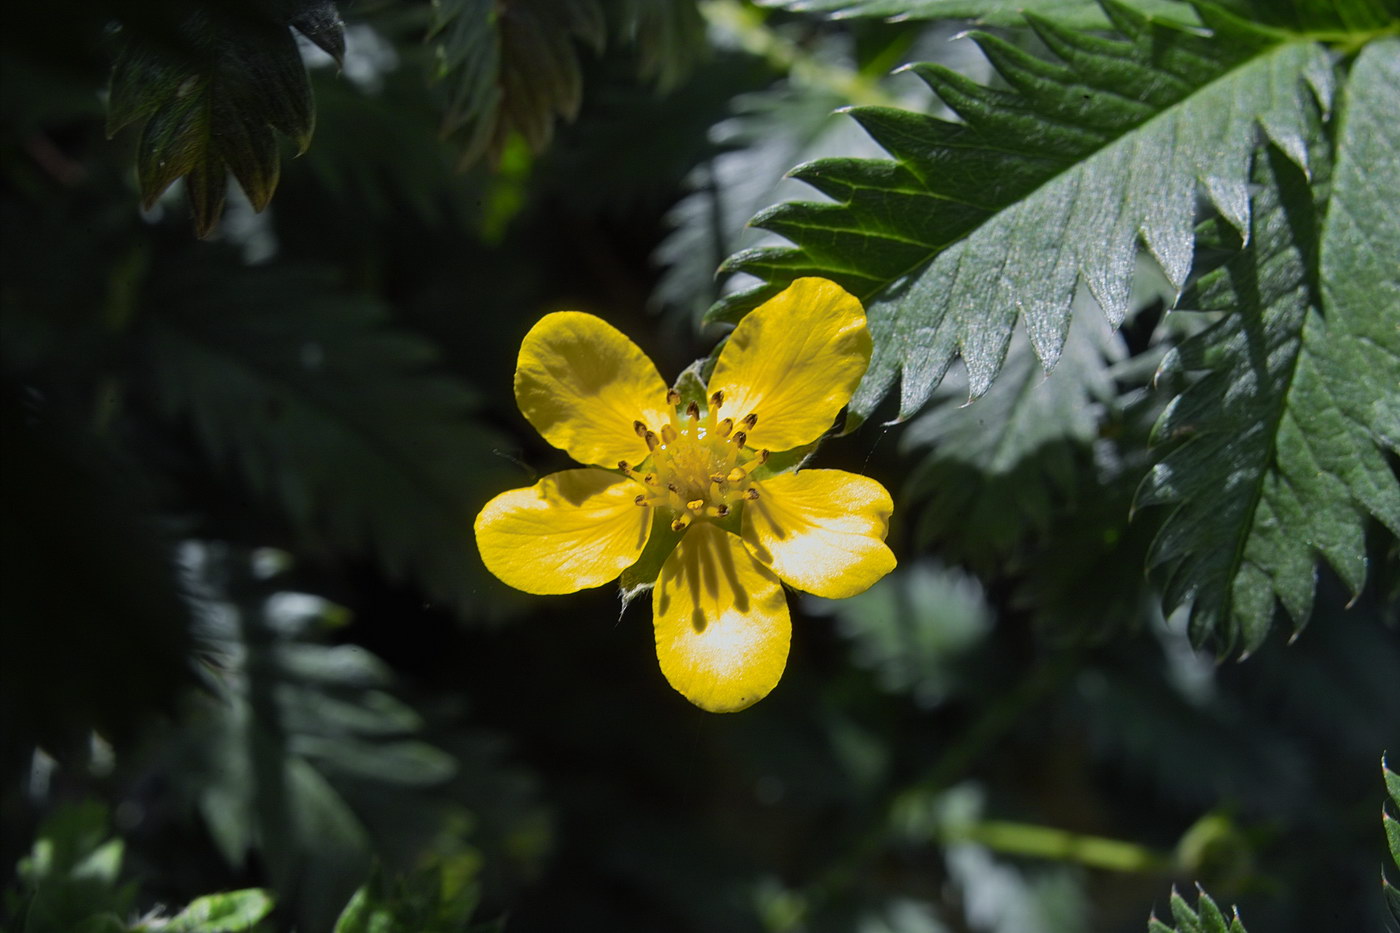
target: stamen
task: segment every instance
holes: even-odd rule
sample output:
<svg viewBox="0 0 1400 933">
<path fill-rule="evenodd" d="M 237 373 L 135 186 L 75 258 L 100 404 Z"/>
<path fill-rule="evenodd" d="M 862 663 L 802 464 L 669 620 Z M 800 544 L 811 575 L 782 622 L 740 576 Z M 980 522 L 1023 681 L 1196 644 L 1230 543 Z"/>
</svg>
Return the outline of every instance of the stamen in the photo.
<svg viewBox="0 0 1400 933">
<path fill-rule="evenodd" d="M 741 422 L 751 431 L 757 423 L 758 417 L 755 412 L 750 412 Z"/>
<path fill-rule="evenodd" d="M 639 494 L 634 497 L 634 504 L 638 506 L 643 506 L 647 505 L 647 500 L 648 498 L 646 494 Z"/>
<path fill-rule="evenodd" d="M 646 430 L 643 436 L 646 444 L 650 450 L 655 451 L 660 444 L 660 440 L 654 432 L 650 430 Z"/>
<path fill-rule="evenodd" d="M 719 484 L 725 482 L 726 478 L 724 473 L 713 473 L 709 478 L 712 483 Z"/>
<path fill-rule="evenodd" d="M 726 478 L 728 482 L 737 484 L 743 480 L 747 475 L 746 471 L 740 468 L 736 467 L 729 472 Z"/>
<path fill-rule="evenodd" d="M 747 434 L 743 431 L 737 431 L 733 437 L 733 441 L 739 449 L 743 449 L 747 441 Z"/>
<path fill-rule="evenodd" d="M 700 416 L 699 406 L 695 401 L 691 401 L 686 408 L 686 415 L 693 420 L 698 420 Z"/>
<path fill-rule="evenodd" d="M 676 389 L 672 388 L 668 390 L 666 398 L 667 405 L 673 407 L 678 405 L 681 399 L 681 394 Z"/>
<path fill-rule="evenodd" d="M 760 449 L 758 456 L 758 460 L 759 464 L 765 464 L 769 458 L 770 454 L 769 449 Z"/>
<path fill-rule="evenodd" d="M 678 532 L 684 530 L 690 523 L 690 516 L 682 515 L 671 522 L 671 530 Z"/>
<path fill-rule="evenodd" d="M 704 504 L 705 504 L 703 499 L 695 499 L 697 500 L 692 500 L 686 503 L 686 507 L 690 510 L 696 512 L 703 508 Z"/>
<path fill-rule="evenodd" d="M 631 473 L 631 468 L 629 464 L 626 460 L 621 460 L 616 464 L 619 470 L 625 473 Z"/>
<path fill-rule="evenodd" d="M 759 499 L 759 493 L 756 487 L 750 487 L 745 490 L 745 498 L 751 501 Z"/>
<path fill-rule="evenodd" d="M 717 516 L 721 518 L 725 517 L 729 514 L 730 510 L 729 506 L 726 504 L 719 504 L 716 509 Z"/>
<path fill-rule="evenodd" d="M 732 418 L 726 418 L 719 422 L 717 429 L 721 437 L 727 437 L 733 429 L 734 423 Z"/>
<path fill-rule="evenodd" d="M 657 485 L 657 479 L 655 473 L 648 473 L 643 478 L 643 482 L 648 485 Z"/>
<path fill-rule="evenodd" d="M 673 483 L 667 483 L 666 487 L 670 492 L 675 493 L 679 493 L 678 487 Z"/>
<path fill-rule="evenodd" d="M 710 396 L 710 403 L 711 407 L 717 409 L 723 404 L 724 394 L 722 390 L 717 390 Z"/>
<path fill-rule="evenodd" d="M 633 425 L 635 433 L 640 437 L 645 438 L 646 434 L 649 433 L 646 425 L 639 420 L 635 420 Z"/>
<path fill-rule="evenodd" d="M 675 427 L 668 423 L 662 426 L 661 431 L 661 435 L 663 442 L 669 445 L 675 443 L 678 433 Z"/>
</svg>

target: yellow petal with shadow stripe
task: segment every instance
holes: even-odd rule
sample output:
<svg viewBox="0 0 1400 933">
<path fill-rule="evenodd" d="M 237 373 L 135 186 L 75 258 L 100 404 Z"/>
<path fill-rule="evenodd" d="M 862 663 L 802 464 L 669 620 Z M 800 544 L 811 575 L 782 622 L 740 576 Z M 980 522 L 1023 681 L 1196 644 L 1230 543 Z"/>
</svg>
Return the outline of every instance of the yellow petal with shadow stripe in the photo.
<svg viewBox="0 0 1400 933">
<path fill-rule="evenodd" d="M 693 703 L 711 712 L 732 712 L 746 708 L 768 694 L 782 677 L 789 649 L 791 628 L 785 595 L 777 578 L 750 555 L 739 537 L 703 521 L 692 526 L 664 564 L 653 593 L 655 640 L 660 667 L 671 685 Z"/>
</svg>

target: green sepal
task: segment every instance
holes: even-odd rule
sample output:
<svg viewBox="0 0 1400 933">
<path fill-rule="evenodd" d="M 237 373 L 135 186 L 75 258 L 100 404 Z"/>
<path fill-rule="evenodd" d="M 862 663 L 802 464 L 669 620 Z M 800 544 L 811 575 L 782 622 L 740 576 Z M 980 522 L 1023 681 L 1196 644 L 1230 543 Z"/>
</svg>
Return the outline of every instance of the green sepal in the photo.
<svg viewBox="0 0 1400 933">
<path fill-rule="evenodd" d="M 666 560 L 678 544 L 684 532 L 673 531 L 671 527 L 671 514 L 669 509 L 654 508 L 652 529 L 647 544 L 636 562 L 624 571 L 619 578 L 619 591 L 624 612 L 634 599 L 653 587 Z"/>
</svg>

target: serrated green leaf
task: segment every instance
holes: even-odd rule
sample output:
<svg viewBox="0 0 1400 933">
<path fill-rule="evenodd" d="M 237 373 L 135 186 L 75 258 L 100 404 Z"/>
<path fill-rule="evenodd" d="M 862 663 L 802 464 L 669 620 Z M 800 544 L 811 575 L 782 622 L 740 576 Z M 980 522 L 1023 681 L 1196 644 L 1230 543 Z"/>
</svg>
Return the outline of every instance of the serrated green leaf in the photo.
<svg viewBox="0 0 1400 933">
<path fill-rule="evenodd" d="M 1227 921 L 1215 903 L 1204 890 L 1199 890 L 1197 910 L 1202 926 L 1203 933 L 1228 933 Z"/>
<path fill-rule="evenodd" d="M 705 39 L 705 22 L 695 0 L 613 0 L 608 7 L 609 18 L 615 20 L 614 31 L 625 41 L 636 45 L 638 56 L 638 71 L 643 78 L 655 81 L 658 91 L 665 92 L 676 86 L 690 71 L 696 62 L 709 49 Z"/>
<path fill-rule="evenodd" d="M 1190 632 L 1197 643 L 1214 636 L 1223 652 L 1257 649 L 1271 625 L 1276 599 L 1300 629 L 1311 614 L 1317 555 L 1325 559 L 1354 594 L 1366 581 L 1365 526 L 1369 514 L 1400 535 L 1400 490 L 1385 458 L 1377 410 L 1400 403 L 1400 337 L 1375 295 L 1396 292 L 1396 264 L 1384 256 L 1400 236 L 1400 221 L 1375 202 L 1375 191 L 1400 187 L 1400 139 L 1393 122 L 1380 116 L 1400 106 L 1395 58 L 1379 48 L 1362 53 L 1348 85 L 1337 171 L 1324 228 L 1315 208 L 1307 178 L 1275 149 L 1257 163 L 1258 191 L 1250 245 L 1223 267 L 1204 276 L 1181 301 L 1182 306 L 1229 311 L 1218 323 L 1168 355 L 1164 368 L 1210 371 L 1167 408 L 1156 429 L 1158 440 L 1185 438 L 1144 480 L 1138 504 L 1182 503 L 1164 525 L 1152 549 L 1150 564 L 1167 567 L 1164 600 L 1168 609 L 1191 602 Z M 1318 162 L 1313 184 L 1325 182 L 1326 166 Z M 1323 282 L 1317 290 L 1319 236 Z"/>
<path fill-rule="evenodd" d="M 1176 925 L 1176 933 L 1202 933 L 1198 916 L 1190 907 L 1177 891 L 1173 890 L 1169 903 L 1172 915 Z"/>
<path fill-rule="evenodd" d="M 1018 25 L 1024 23 L 1026 13 L 1054 19 L 1064 24 L 1082 28 L 1102 28 L 1111 24 L 1097 0 L 756 0 L 760 6 L 779 8 L 794 12 L 817 14 L 836 19 L 877 17 L 904 20 L 970 19 L 987 25 Z M 1190 23 L 1197 21 L 1191 6 L 1178 0 L 1134 0 L 1131 7 L 1145 14 Z"/>
<path fill-rule="evenodd" d="M 252 888 L 203 896 L 194 900 L 162 928 L 170 933 L 233 933 L 250 929 L 270 913 L 274 906 L 273 898 L 264 889 Z"/>
<path fill-rule="evenodd" d="M 573 120 L 582 101 L 582 79 L 575 41 L 581 41 L 600 49 L 607 33 L 599 0 L 440 0 L 434 4 L 434 22 L 430 33 L 436 56 L 434 79 L 447 85 L 443 134 L 462 146 L 461 166 L 466 167 L 485 157 L 498 162 L 512 134 L 520 134 L 536 154 L 548 146 L 557 119 Z"/>
<path fill-rule="evenodd" d="M 1198 886 L 1198 905 L 1194 910 L 1174 889 L 1171 896 L 1170 907 L 1175 927 L 1170 927 L 1153 917 L 1149 921 L 1149 933 L 1246 933 L 1237 911 L 1233 911 L 1228 921 L 1211 897 Z"/>
<path fill-rule="evenodd" d="M 966 122 L 959 124 L 887 108 L 856 108 L 850 112 L 896 160 L 820 160 L 792 173 L 837 201 L 832 204 L 789 202 L 759 215 L 752 223 L 782 234 L 797 246 L 747 250 L 730 258 L 725 269 L 757 275 L 765 284 L 717 302 L 710 316 L 731 321 L 799 275 L 820 275 L 837 280 L 866 303 L 876 351 L 850 409 L 858 417 L 867 417 L 899 377 L 901 418 L 921 408 L 956 355 L 967 363 L 971 397 L 985 393 L 1000 367 L 1015 323 L 1020 319 L 1047 369 L 1059 359 L 1076 284 L 1085 283 L 1115 325 L 1126 313 L 1137 243 L 1142 241 L 1177 288 L 1189 270 L 1198 189 L 1237 227 L 1247 230 L 1249 170 L 1256 126 L 1303 166 L 1319 100 L 1328 101 L 1330 65 L 1322 47 L 1252 31 L 1234 19 L 1214 17 L 1212 36 L 1146 18 L 1119 3 L 1104 4 L 1120 36 L 1080 33 L 1035 17 L 1030 22 L 1056 59 L 1040 59 L 989 35 L 974 36 L 1012 90 L 992 90 L 934 65 L 913 68 Z"/>
<path fill-rule="evenodd" d="M 150 365 L 147 382 L 164 414 L 193 423 L 198 437 L 215 460 L 237 471 L 263 501 L 279 505 L 309 548 L 374 552 L 391 575 L 417 578 L 432 596 L 464 610 L 477 607 L 484 575 L 471 533 L 472 515 L 505 479 L 493 450 L 500 445 L 496 437 L 473 420 L 474 396 L 463 384 L 426 370 L 436 352 L 421 338 L 384 328 L 384 310 L 372 302 L 340 295 L 330 279 L 307 271 L 247 271 L 228 279 L 184 285 L 184 278 L 168 280 L 169 299 L 153 307 L 146 336 Z"/>
<path fill-rule="evenodd" d="M 191 45 L 187 57 L 132 41 L 124 47 L 113 70 L 107 130 L 109 135 L 134 123 L 143 123 L 137 156 L 137 173 L 143 206 L 149 208 L 177 178 L 184 177 L 198 235 L 205 236 L 214 229 L 222 213 L 227 173 L 231 171 L 257 211 L 266 208 L 276 188 L 281 164 L 274 130 L 293 138 L 300 154 L 308 147 L 314 125 L 314 109 L 307 76 L 296 44 L 286 24 L 252 15 L 212 17 L 194 14 L 183 27 Z M 312 40 L 334 49 L 341 29 L 333 3 L 315 3 L 296 20 Z"/>
</svg>

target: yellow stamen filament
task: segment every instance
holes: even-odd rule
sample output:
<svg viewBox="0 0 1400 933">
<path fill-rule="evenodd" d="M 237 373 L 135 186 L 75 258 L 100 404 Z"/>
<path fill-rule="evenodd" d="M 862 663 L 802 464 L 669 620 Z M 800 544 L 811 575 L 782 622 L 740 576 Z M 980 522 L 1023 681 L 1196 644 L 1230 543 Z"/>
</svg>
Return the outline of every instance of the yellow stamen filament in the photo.
<svg viewBox="0 0 1400 933">
<path fill-rule="evenodd" d="M 633 428 L 645 441 L 651 454 L 646 462 L 649 472 L 642 474 L 628 461 L 618 461 L 618 469 L 640 483 L 643 491 L 633 499 L 639 506 L 669 508 L 672 530 L 681 531 L 698 519 L 722 520 L 734 515 L 736 505 L 757 498 L 757 491 L 749 484 L 751 472 L 768 458 L 768 451 L 747 449 L 748 432 L 757 422 L 757 413 L 750 412 L 738 424 L 746 430 L 736 430 L 735 419 L 718 417 L 725 392 L 713 392 L 708 409 L 695 400 L 680 408 L 680 393 L 673 389 L 666 394 L 671 410 L 669 418 L 653 430 L 641 421 L 634 421 Z"/>
</svg>

